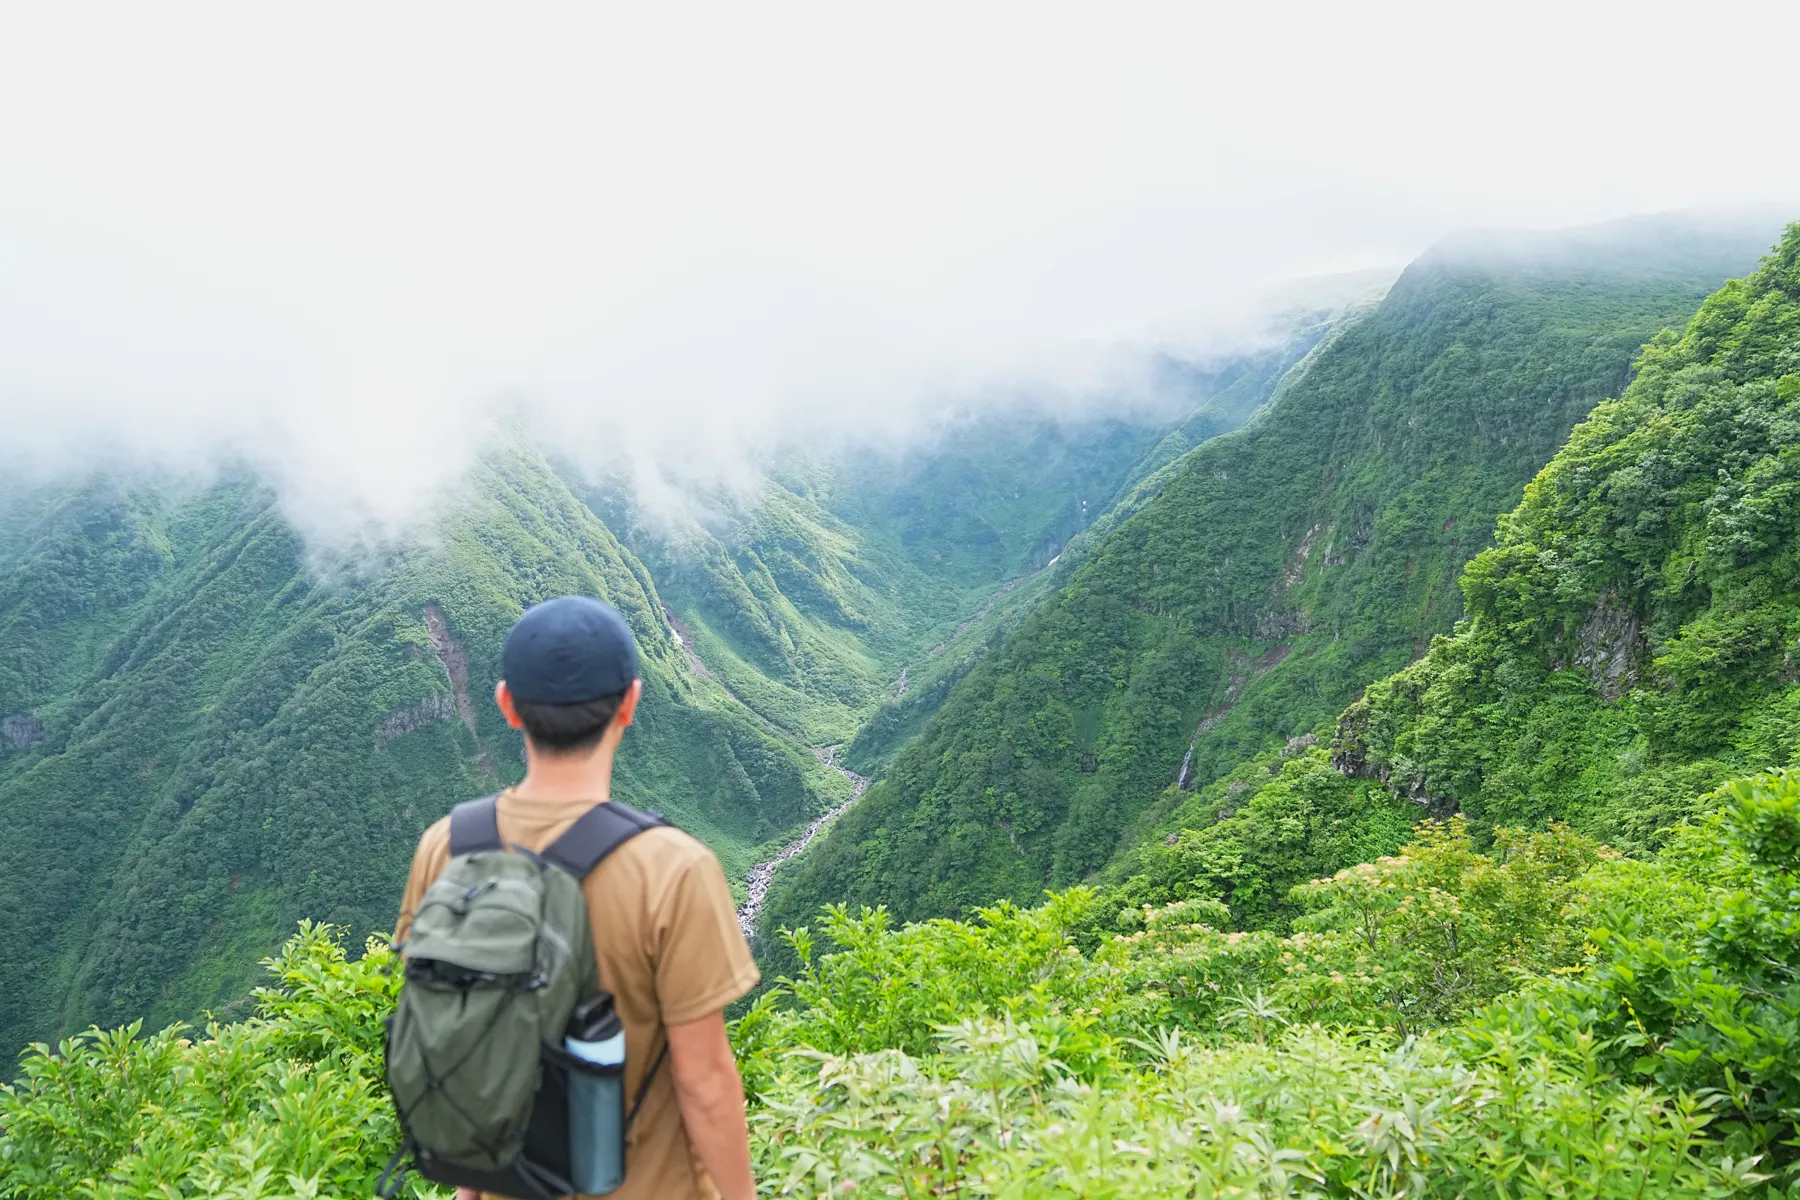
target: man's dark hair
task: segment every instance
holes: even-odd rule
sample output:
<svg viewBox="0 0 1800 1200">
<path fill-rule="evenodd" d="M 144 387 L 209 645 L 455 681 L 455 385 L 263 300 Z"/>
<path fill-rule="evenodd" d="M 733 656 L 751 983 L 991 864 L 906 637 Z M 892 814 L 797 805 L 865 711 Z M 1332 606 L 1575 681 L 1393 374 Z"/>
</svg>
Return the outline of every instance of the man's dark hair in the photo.
<svg viewBox="0 0 1800 1200">
<path fill-rule="evenodd" d="M 514 706 L 528 738 L 538 749 L 553 753 L 572 753 L 588 749 L 599 742 L 614 719 L 629 689 L 576 704 L 543 704 L 514 700 Z"/>
</svg>

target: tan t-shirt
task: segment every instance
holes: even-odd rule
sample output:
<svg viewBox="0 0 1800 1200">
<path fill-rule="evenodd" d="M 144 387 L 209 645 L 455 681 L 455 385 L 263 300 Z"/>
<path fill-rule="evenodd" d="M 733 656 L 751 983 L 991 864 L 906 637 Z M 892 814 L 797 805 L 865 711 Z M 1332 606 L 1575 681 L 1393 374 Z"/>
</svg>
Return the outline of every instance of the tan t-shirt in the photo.
<svg viewBox="0 0 1800 1200">
<path fill-rule="evenodd" d="M 589 875 L 583 887 L 590 906 L 600 984 L 615 996 L 627 1043 L 627 1105 L 637 1097 L 643 1076 L 666 1043 L 666 1025 L 687 1023 L 720 1011 L 755 987 L 760 975 L 740 930 L 727 881 L 714 854 L 695 838 L 672 828 L 653 828 L 626 841 Z M 627 1180 L 610 1200 L 716 1200 L 718 1191 L 692 1149 L 678 1105 L 671 1072 L 666 1062 L 653 1081 L 627 1141 Z M 540 852 L 591 806 L 591 801 L 545 802 L 507 792 L 498 799 L 498 824 L 503 840 Z M 403 941 L 422 896 L 448 863 L 449 817 L 423 832 L 411 867 L 395 938 Z"/>
</svg>

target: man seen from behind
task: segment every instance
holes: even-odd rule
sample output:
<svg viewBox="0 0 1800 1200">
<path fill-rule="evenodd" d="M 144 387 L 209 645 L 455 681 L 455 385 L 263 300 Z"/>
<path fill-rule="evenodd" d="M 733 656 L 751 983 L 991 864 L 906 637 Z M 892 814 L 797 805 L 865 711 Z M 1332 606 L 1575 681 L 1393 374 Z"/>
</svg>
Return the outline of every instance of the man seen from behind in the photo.
<svg viewBox="0 0 1800 1200">
<path fill-rule="evenodd" d="M 581 886 L 590 916 L 599 982 L 614 997 L 626 1041 L 625 1095 L 642 1103 L 626 1140 L 624 1184 L 610 1195 L 618 1200 L 751 1200 L 754 1195 L 741 1082 L 722 1016 L 726 1007 L 755 987 L 759 974 L 738 925 L 729 887 L 716 857 L 697 839 L 670 826 L 657 826 L 625 841 L 588 874 Z M 566 596 L 527 610 L 506 639 L 495 701 L 508 723 L 524 732 L 527 768 L 523 782 L 497 796 L 494 813 L 504 843 L 541 853 L 594 805 L 609 803 L 613 764 L 623 733 L 632 724 L 642 693 L 637 650 L 627 625 L 614 608 L 596 600 Z M 426 891 L 449 862 L 450 817 L 425 830 L 413 860 L 395 938 L 403 944 Z M 457 1200 L 475 1200 L 479 1192 L 462 1187 Z M 666 1047 L 667 1069 L 651 1070 Z"/>
</svg>

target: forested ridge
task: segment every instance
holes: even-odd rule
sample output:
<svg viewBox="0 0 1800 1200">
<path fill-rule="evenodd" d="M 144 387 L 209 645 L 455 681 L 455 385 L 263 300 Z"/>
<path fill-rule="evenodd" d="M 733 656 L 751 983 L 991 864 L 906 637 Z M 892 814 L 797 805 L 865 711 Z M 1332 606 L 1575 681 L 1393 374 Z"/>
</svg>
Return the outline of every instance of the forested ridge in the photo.
<svg viewBox="0 0 1800 1200">
<path fill-rule="evenodd" d="M 158 1023 L 243 1001 L 259 959 L 304 915 L 368 932 L 390 928 L 411 849 L 423 828 L 455 803 L 515 780 L 522 771 L 519 736 L 505 727 L 490 701 L 502 635 L 526 604 L 571 590 L 607 597 L 630 618 L 643 650 L 647 706 L 619 775 L 620 794 L 662 809 L 707 840 L 735 874 L 746 870 L 756 851 L 846 793 L 841 779 L 724 698 L 683 662 L 646 571 L 523 442 L 514 442 L 490 454 L 427 545 L 380 564 L 315 564 L 267 491 L 246 476 L 197 490 L 123 489 L 103 480 L 61 497 L 40 515 L 35 539 L 0 582 L 0 705 L 10 736 L 0 746 L 0 913 L 0 1038 L 15 1044 L 61 1030 L 144 1017 Z"/>
<path fill-rule="evenodd" d="M 1089 876 L 1150 832 L 1171 836 L 1251 801 L 1269 772 L 1246 761 L 1330 736 L 1338 715 L 1363 687 L 1403 666 L 1463 613 L 1457 574 L 1578 421 L 1624 386 L 1640 346 L 1665 326 L 1683 324 L 1707 291 L 1755 262 L 1760 237 L 1696 239 L 1653 221 L 1528 240 L 1494 253 L 1486 244 L 1445 246 L 1410 266 L 1376 310 L 1323 346 L 1297 381 L 1246 429 L 1190 451 L 1152 500 L 1110 532 L 1072 579 L 951 693 L 935 719 L 851 813 L 773 891 L 767 928 L 803 923 L 821 902 L 882 903 L 904 918 L 955 914 L 1001 897 L 1020 901 Z M 1390 819 L 1349 780 L 1312 765 L 1316 752 L 1294 764 L 1297 819 L 1313 828 L 1278 845 L 1224 847 L 1215 873 L 1224 881 L 1272 869 L 1285 882 L 1356 858 L 1313 860 L 1312 850 L 1329 840 L 1364 855 L 1390 849 L 1409 818 Z"/>
<path fill-rule="evenodd" d="M 1564 818 L 1627 845 L 1651 845 L 1716 781 L 1752 768 L 1791 763 L 1800 751 L 1800 688 L 1795 685 L 1800 627 L 1800 516 L 1794 479 L 1800 470 L 1800 229 L 1791 229 L 1761 271 L 1710 296 L 1681 335 L 1665 334 L 1644 349 L 1632 387 L 1586 419 L 1500 524 L 1496 545 L 1473 560 L 1463 579 L 1469 619 L 1416 664 L 1378 684 L 1347 714 L 1338 737 L 1340 762 L 1438 811 L 1460 811 L 1489 822 L 1530 823 Z"/>
</svg>

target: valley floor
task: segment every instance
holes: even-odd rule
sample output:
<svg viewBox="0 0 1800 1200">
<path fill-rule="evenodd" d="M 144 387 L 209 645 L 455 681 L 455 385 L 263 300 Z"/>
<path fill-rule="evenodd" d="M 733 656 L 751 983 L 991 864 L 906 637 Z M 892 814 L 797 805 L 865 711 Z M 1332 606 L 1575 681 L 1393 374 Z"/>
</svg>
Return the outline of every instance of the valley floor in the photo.
<svg viewBox="0 0 1800 1200">
<path fill-rule="evenodd" d="M 853 786 L 850 798 L 811 821 L 798 837 L 789 842 L 773 857 L 757 864 L 750 871 L 745 882 L 746 897 L 737 912 L 739 924 L 746 938 L 755 939 L 756 926 L 776 870 L 799 855 L 838 817 L 851 808 L 866 790 L 869 780 L 838 764 L 835 757 L 840 747 L 819 747 L 812 751 L 821 762 L 839 772 Z"/>
</svg>

